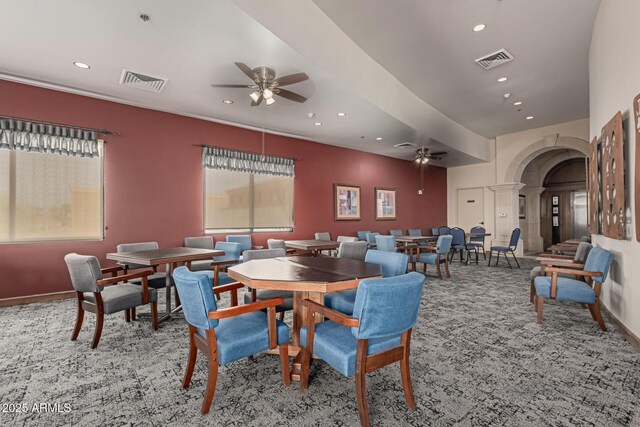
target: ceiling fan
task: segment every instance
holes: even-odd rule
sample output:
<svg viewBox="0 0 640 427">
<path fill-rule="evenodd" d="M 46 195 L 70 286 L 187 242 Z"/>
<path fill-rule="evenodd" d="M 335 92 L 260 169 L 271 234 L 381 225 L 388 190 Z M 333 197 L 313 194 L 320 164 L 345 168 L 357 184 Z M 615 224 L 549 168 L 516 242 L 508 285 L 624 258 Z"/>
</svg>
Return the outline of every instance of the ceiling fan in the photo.
<svg viewBox="0 0 640 427">
<path fill-rule="evenodd" d="M 249 88 L 255 90 L 249 95 L 252 101 L 250 106 L 259 106 L 264 98 L 267 106 L 271 105 L 275 102 L 274 95 L 282 97 L 292 101 L 301 103 L 305 102 L 307 98 L 291 91 L 280 88 L 283 86 L 295 84 L 310 79 L 305 73 L 298 73 L 276 78 L 276 74 L 275 70 L 264 66 L 251 69 L 245 63 L 235 62 L 235 65 L 248 77 L 254 82 L 248 85 L 236 84 L 212 84 L 211 87 L 234 88 Z"/>
<path fill-rule="evenodd" d="M 440 160 L 448 154 L 447 152 L 438 152 L 430 153 L 429 148 L 419 148 L 416 152 L 415 157 L 415 161 L 418 165 L 422 165 L 426 164 L 431 160 Z"/>
</svg>

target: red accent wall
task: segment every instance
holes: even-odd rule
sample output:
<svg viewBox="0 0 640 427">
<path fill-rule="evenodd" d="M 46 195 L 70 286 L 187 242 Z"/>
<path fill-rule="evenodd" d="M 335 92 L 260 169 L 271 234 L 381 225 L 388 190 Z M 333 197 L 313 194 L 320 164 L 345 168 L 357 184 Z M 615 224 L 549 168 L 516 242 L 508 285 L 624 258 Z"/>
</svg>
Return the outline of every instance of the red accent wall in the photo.
<svg viewBox="0 0 640 427">
<path fill-rule="evenodd" d="M 0 80 L 0 114 L 117 131 L 121 135 L 106 137 L 105 170 L 105 220 L 107 228 L 105 241 L 7 244 L 0 245 L 0 298 L 46 293 L 73 289 L 62 257 L 69 252 L 96 255 L 104 266 L 112 264 L 104 258 L 106 253 L 115 251 L 117 243 L 158 241 L 161 247 L 182 246 L 184 237 L 203 235 L 203 172 L 201 166 L 201 149 L 191 144 L 207 144 L 261 152 L 261 133 L 236 127 Z M 418 195 L 419 172 L 411 162 L 287 137 L 266 135 L 266 150 L 270 154 L 297 158 L 295 186 L 295 231 L 290 233 L 253 235 L 254 244 L 265 245 L 269 237 L 292 239 L 312 238 L 315 231 L 329 231 L 334 238 L 339 235 L 355 235 L 356 230 L 371 230 L 387 234 L 391 228 L 427 228 L 446 224 L 446 169 L 433 166 L 426 166 L 424 180 L 427 189 L 424 195 Z M 337 183 L 361 185 L 362 221 L 334 222 L 333 184 Z M 374 221 L 374 190 L 375 186 L 396 188 L 398 220 L 394 221 Z M 225 236 L 214 236 L 217 241 Z"/>
</svg>

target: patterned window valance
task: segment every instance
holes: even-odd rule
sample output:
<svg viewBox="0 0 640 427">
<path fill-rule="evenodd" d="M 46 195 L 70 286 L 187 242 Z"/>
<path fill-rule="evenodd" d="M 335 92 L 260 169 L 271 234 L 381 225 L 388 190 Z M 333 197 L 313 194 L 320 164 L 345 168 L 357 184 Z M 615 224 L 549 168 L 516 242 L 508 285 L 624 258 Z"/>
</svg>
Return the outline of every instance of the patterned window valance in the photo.
<svg viewBox="0 0 640 427">
<path fill-rule="evenodd" d="M 207 168 L 260 174 L 295 177 L 295 168 L 294 159 L 244 152 L 223 148 L 205 146 L 203 149 L 203 167 Z"/>
<path fill-rule="evenodd" d="M 98 132 L 50 124 L 32 122 L 23 120 L 9 119 L 0 119 L 0 149 L 17 150 L 85 157 L 99 157 L 98 138 Z"/>
</svg>

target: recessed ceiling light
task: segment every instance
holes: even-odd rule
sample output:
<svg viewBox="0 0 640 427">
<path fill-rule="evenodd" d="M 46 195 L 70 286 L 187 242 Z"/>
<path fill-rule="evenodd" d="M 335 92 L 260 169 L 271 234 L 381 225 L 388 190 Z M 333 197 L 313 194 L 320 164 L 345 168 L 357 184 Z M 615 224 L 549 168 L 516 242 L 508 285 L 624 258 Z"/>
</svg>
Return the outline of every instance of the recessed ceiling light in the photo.
<svg viewBox="0 0 640 427">
<path fill-rule="evenodd" d="M 522 105 L 522 101 L 517 101 L 516 103 L 515 101 L 513 105 L 516 106 Z"/>
<path fill-rule="evenodd" d="M 376 137 L 377 142 L 378 141 L 380 141 L 384 138 L 380 137 Z"/>
<path fill-rule="evenodd" d="M 74 62 L 74 65 L 79 68 L 84 69 L 89 69 L 90 67 L 91 66 L 85 63 L 79 62 Z"/>
<path fill-rule="evenodd" d="M 310 118 L 311 118 L 315 117 L 315 113 L 309 113 L 306 115 Z"/>
<path fill-rule="evenodd" d="M 323 124 L 320 122 L 315 122 L 314 125 L 316 126 L 320 126 Z"/>
<path fill-rule="evenodd" d="M 527 115 L 526 120 L 531 120 L 535 117 L 531 116 L 528 116 Z"/>
<path fill-rule="evenodd" d="M 221 101 L 224 103 L 227 104 L 233 104 L 233 101 L 231 100 L 226 99 Z"/>
<path fill-rule="evenodd" d="M 339 117 L 343 117 L 346 116 L 346 113 L 342 112 L 341 112 L 337 113 L 338 118 Z"/>
<path fill-rule="evenodd" d="M 486 27 L 486 25 L 484 24 L 479 24 L 475 26 L 474 25 L 473 31 L 475 32 L 479 32 L 485 29 Z"/>
<path fill-rule="evenodd" d="M 506 93 L 502 96 L 506 99 L 508 99 L 511 95 L 510 93 Z"/>
<path fill-rule="evenodd" d="M 502 77 L 498 79 L 498 82 L 504 82 L 508 80 L 508 78 L 506 77 Z"/>
</svg>

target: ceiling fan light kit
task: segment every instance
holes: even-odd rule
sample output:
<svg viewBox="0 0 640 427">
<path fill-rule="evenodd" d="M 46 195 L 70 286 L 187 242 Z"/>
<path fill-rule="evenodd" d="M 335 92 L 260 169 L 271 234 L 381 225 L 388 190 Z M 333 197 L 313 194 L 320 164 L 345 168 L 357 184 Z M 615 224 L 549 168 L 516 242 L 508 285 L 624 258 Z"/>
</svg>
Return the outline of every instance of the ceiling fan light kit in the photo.
<svg viewBox="0 0 640 427">
<path fill-rule="evenodd" d="M 276 78 L 276 74 L 275 70 L 264 66 L 251 69 L 245 63 L 236 62 L 235 65 L 248 77 L 254 82 L 250 85 L 232 84 L 211 85 L 212 87 L 235 88 L 248 88 L 254 90 L 249 96 L 252 99 L 251 106 L 259 106 L 264 98 L 267 107 L 275 103 L 275 95 L 292 101 L 301 103 L 305 102 L 307 98 L 291 91 L 280 88 L 283 86 L 295 84 L 310 79 L 305 73 L 298 73 Z"/>
</svg>

